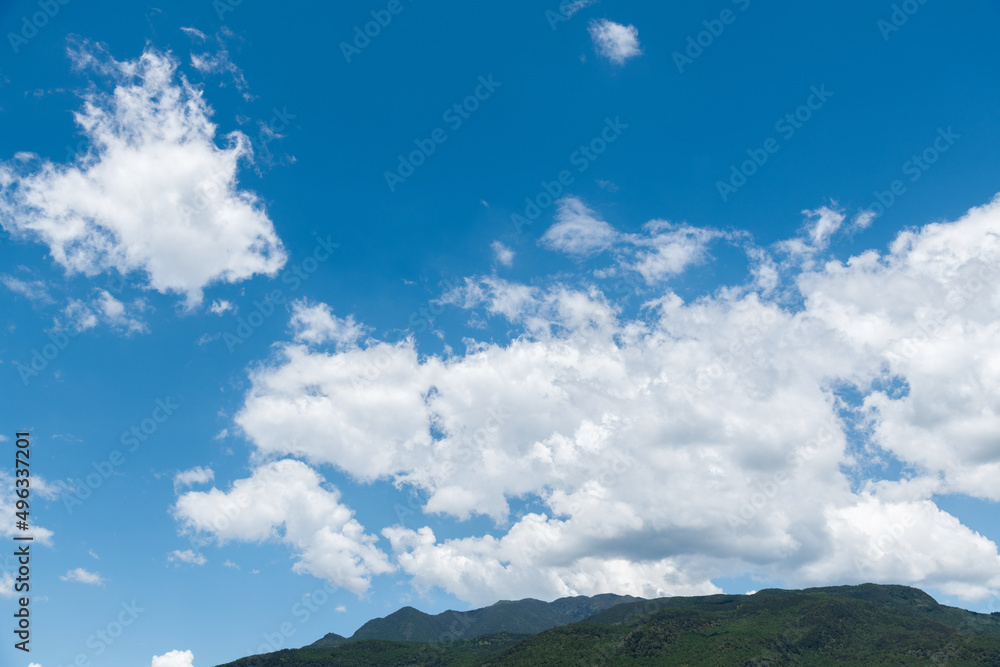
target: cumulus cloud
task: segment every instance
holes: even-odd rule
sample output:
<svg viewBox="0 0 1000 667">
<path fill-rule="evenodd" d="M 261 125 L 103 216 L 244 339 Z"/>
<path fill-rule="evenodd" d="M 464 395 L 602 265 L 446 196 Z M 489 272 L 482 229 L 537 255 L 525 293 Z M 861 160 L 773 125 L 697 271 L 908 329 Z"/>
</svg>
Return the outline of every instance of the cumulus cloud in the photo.
<svg viewBox="0 0 1000 667">
<path fill-rule="evenodd" d="M 84 105 L 74 118 L 90 145 L 88 152 L 71 163 L 59 164 L 37 158 L 0 163 L 0 210 L 3 228 L 14 236 L 37 240 L 47 245 L 54 260 L 68 272 L 92 276 L 108 270 L 145 275 L 151 288 L 163 293 L 183 293 L 189 306 L 198 304 L 207 285 L 218 282 L 236 283 L 258 274 L 275 275 L 287 258 L 271 222 L 256 195 L 239 187 L 237 176 L 240 162 L 253 158 L 249 139 L 239 131 L 227 135 L 224 149 L 216 144 L 216 126 L 209 121 L 212 111 L 200 91 L 176 73 L 176 60 L 149 47 L 138 60 L 117 62 L 93 45 L 85 44 L 72 54 L 77 66 L 91 69 L 114 82 L 114 93 L 104 94 L 95 87 L 84 95 Z"/>
<path fill-rule="evenodd" d="M 618 232 L 606 222 L 598 218 L 596 213 L 585 205 L 580 199 L 573 197 L 565 197 L 559 201 L 554 223 L 545 233 L 539 242 L 549 249 L 580 257 L 588 257 L 612 247 L 618 237 Z"/>
<path fill-rule="evenodd" d="M 691 266 L 704 262 L 708 257 L 707 249 L 711 242 L 726 235 L 715 230 L 694 227 L 687 225 L 675 225 L 665 221 L 655 220 L 645 224 L 646 236 L 630 235 L 628 241 L 637 248 L 633 258 L 623 260 L 622 267 L 636 271 L 650 284 L 681 274 Z"/>
<path fill-rule="evenodd" d="M 506 267 L 511 267 L 516 253 L 500 241 L 494 241 L 491 245 L 491 249 L 496 262 Z"/>
<path fill-rule="evenodd" d="M 175 511 L 189 528 L 214 532 L 220 540 L 282 539 L 298 554 L 296 568 L 364 591 L 370 577 L 397 567 L 419 588 L 438 587 L 473 603 L 520 595 L 548 597 L 613 591 L 647 595 L 708 593 L 718 590 L 712 579 L 751 571 L 791 586 L 876 581 L 932 586 L 971 601 L 1000 591 L 998 546 L 937 507 L 935 495 L 958 494 L 999 502 L 1000 357 L 1000 198 L 953 221 L 905 231 L 883 252 L 867 250 L 844 261 L 821 255 L 821 247 L 847 218 L 830 208 L 808 214 L 802 240 L 813 248 L 814 265 L 776 263 L 765 249 L 751 248 L 751 280 L 688 300 L 663 287 L 631 314 L 598 285 L 539 280 L 530 286 L 492 276 L 470 277 L 441 300 L 455 307 L 502 318 L 515 334 L 503 342 L 467 340 L 464 354 L 421 355 L 413 338 L 391 343 L 374 339 L 333 351 L 290 341 L 256 369 L 236 421 L 263 461 L 288 455 L 305 459 L 267 464 L 227 492 L 185 493 Z M 310 466 L 332 465 L 361 482 L 383 479 L 421 492 L 424 513 L 463 519 L 488 515 L 498 529 L 488 534 L 444 538 L 425 525 L 387 526 L 390 560 Z M 658 278 L 704 258 L 704 244 L 722 232 L 656 223 L 637 236 L 611 232 L 618 263 Z M 798 297 L 789 301 L 767 296 L 776 282 L 790 285 Z M 903 474 L 879 473 L 878 462 L 896 460 Z M 513 500 L 534 502 L 531 512 L 512 512 Z M 339 536 L 337 547 L 323 547 L 328 536 Z M 267 478 L 280 465 L 280 486 Z"/>
<path fill-rule="evenodd" d="M 265 540 L 282 541 L 295 551 L 298 559 L 293 568 L 294 572 L 312 574 L 360 595 L 368 589 L 372 576 L 390 572 L 393 568 L 385 554 L 376 546 L 377 537 L 367 534 L 350 509 L 340 503 L 340 495 L 337 490 L 326 487 L 320 475 L 301 462 L 286 459 L 258 467 L 249 478 L 236 481 L 228 492 L 215 489 L 205 492 L 189 492 L 179 497 L 173 511 L 186 530 L 213 536 L 221 544 L 233 541 L 259 542 Z"/>
<path fill-rule="evenodd" d="M 598 217 L 597 213 L 576 197 L 569 196 L 559 199 L 554 223 L 543 235 L 539 243 L 546 248 L 580 258 L 589 257 L 614 249 L 618 252 L 617 264 L 620 269 L 637 272 L 650 284 L 681 274 L 687 269 L 708 259 L 708 247 L 714 241 L 733 236 L 718 230 L 694 227 L 686 224 L 675 224 L 662 220 L 653 220 L 646 223 L 641 234 L 628 234 L 620 232 Z"/>
<path fill-rule="evenodd" d="M 183 651 L 175 650 L 162 655 L 153 657 L 150 667 L 194 667 L 194 657 L 192 651 Z"/>
<path fill-rule="evenodd" d="M 104 586 L 105 580 L 97 573 L 90 572 L 82 568 L 75 568 L 60 576 L 60 580 L 91 585 Z"/>
<path fill-rule="evenodd" d="M 291 327 L 297 341 L 315 344 L 333 342 L 338 349 L 354 347 L 359 339 L 365 335 L 366 329 L 355 322 L 354 318 L 351 314 L 345 319 L 333 315 L 331 308 L 325 304 L 311 304 L 305 300 L 296 300 L 292 305 Z"/>
<path fill-rule="evenodd" d="M 177 489 L 210 482 L 214 480 L 214 471 L 210 468 L 205 468 L 198 466 L 191 469 L 177 473 L 174 478 L 174 487 Z"/>
<path fill-rule="evenodd" d="M 224 299 L 214 300 L 209 309 L 212 314 L 221 315 L 226 312 L 234 309 L 234 305 L 229 301 Z"/>
<path fill-rule="evenodd" d="M 188 549 L 183 551 L 177 550 L 172 551 L 168 556 L 168 561 L 174 563 L 181 564 L 181 563 L 199 566 L 205 565 L 207 563 L 207 559 L 200 553 L 196 553 L 192 550 Z"/>
<path fill-rule="evenodd" d="M 618 65 L 622 65 L 629 59 L 642 54 L 638 38 L 638 30 L 632 25 L 622 25 L 606 19 L 591 21 L 589 28 L 589 32 L 594 43 L 596 50 L 602 55 Z"/>
</svg>

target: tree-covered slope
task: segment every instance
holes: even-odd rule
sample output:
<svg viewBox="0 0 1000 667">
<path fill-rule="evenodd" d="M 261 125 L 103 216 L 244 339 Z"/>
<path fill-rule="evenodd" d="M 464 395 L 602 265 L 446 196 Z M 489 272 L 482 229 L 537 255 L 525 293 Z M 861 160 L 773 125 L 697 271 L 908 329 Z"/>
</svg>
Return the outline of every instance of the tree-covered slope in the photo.
<svg viewBox="0 0 1000 667">
<path fill-rule="evenodd" d="M 311 647 L 246 658 L 226 667 L 380 667 L 430 665 L 556 666 L 561 665 L 738 665 L 744 667 L 771 665 L 1000 665 L 1000 615 L 979 614 L 941 605 L 923 591 L 907 587 L 868 584 L 789 591 L 768 588 L 752 596 L 726 595 L 629 601 L 596 611 L 584 620 L 555 626 L 534 634 L 490 633 L 477 636 L 441 633 L 429 641 L 390 641 L 386 639 L 351 639 L 337 648 Z M 528 625 L 579 614 L 589 603 L 601 607 L 608 599 L 569 598 L 549 605 L 532 600 L 496 605 L 465 614 L 482 614 L 483 627 L 489 624 Z M 429 616 L 407 607 L 371 627 L 388 632 L 410 627 L 413 636 L 433 634 L 442 622 L 455 623 L 454 615 Z"/>
</svg>

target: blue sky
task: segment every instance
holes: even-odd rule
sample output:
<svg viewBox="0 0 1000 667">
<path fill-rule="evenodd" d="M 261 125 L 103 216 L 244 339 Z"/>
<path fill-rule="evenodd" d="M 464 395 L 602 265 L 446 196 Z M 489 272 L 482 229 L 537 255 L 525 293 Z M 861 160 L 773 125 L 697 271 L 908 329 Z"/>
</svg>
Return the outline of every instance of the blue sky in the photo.
<svg viewBox="0 0 1000 667">
<path fill-rule="evenodd" d="M 514 598 L 614 592 L 656 597 L 875 581 L 923 587 L 943 602 L 981 611 L 997 610 L 1000 590 L 998 308 L 1000 113 L 995 2 L 763 3 L 513 2 L 442 7 L 413 2 L 286 3 L 279 8 L 229 0 L 148 4 L 5 2 L 0 50 L 0 361 L 5 452 L 24 428 L 33 435 L 32 653 L 1 647 L 4 664 L 200 667 L 344 633 L 408 603 L 430 613 Z M 0 588 L 5 608 L 15 606 L 6 558 Z"/>
</svg>

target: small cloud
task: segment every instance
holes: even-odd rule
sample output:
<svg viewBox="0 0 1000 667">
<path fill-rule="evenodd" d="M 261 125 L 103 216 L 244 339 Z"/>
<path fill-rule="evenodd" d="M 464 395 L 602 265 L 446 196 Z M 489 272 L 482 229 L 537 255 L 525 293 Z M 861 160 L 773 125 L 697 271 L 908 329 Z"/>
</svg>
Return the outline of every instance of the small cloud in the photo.
<svg viewBox="0 0 1000 667">
<path fill-rule="evenodd" d="M 250 573 L 253 575 L 256 575 L 260 573 L 260 571 L 256 569 L 252 569 Z"/>
<path fill-rule="evenodd" d="M 869 227 L 876 217 L 877 215 L 873 210 L 865 210 L 856 214 L 852 221 L 850 229 L 851 233 L 865 230 Z"/>
<path fill-rule="evenodd" d="M 204 75 L 213 74 L 228 74 L 231 78 L 233 84 L 237 90 L 241 92 L 244 98 L 249 102 L 256 98 L 248 92 L 249 86 L 243 72 L 230 58 L 229 51 L 221 45 L 222 41 L 220 38 L 220 47 L 215 54 L 204 53 L 200 54 L 191 53 L 191 66 Z"/>
<path fill-rule="evenodd" d="M 117 299 L 106 290 L 97 290 L 97 297 L 88 302 L 70 298 L 62 313 L 64 320 L 57 322 L 57 327 L 82 332 L 93 328 L 102 322 L 128 335 L 135 333 L 148 333 L 149 329 L 145 322 L 134 315 L 134 310 L 142 311 L 146 309 L 146 303 L 141 299 L 137 299 L 129 307 Z"/>
<path fill-rule="evenodd" d="M 213 439 L 216 440 L 221 440 L 227 438 L 229 434 L 227 429 L 223 428 L 220 432 L 215 435 Z"/>
<path fill-rule="evenodd" d="M 183 563 L 199 566 L 203 566 L 207 563 L 207 559 L 201 554 L 196 553 L 189 549 L 184 551 L 175 550 L 168 555 L 168 561 L 180 564 Z"/>
<path fill-rule="evenodd" d="M 88 551 L 88 554 L 95 559 L 98 559 L 99 561 L 99 557 L 94 550 L 92 550 L 92 549 Z"/>
<path fill-rule="evenodd" d="M 572 17 L 581 10 L 598 2 L 598 0 L 577 0 L 573 2 L 564 2 L 560 8 L 562 13 L 567 19 Z"/>
<path fill-rule="evenodd" d="M 328 304 L 311 304 L 305 300 L 299 300 L 292 303 L 292 315 L 290 326 L 294 331 L 295 341 L 316 344 L 333 342 L 338 349 L 349 349 L 357 346 L 357 342 L 366 332 L 365 327 L 355 321 L 353 315 L 349 315 L 346 319 L 335 316 Z"/>
<path fill-rule="evenodd" d="M 491 248 L 493 251 L 495 260 L 500 264 L 507 267 L 512 266 L 515 253 L 508 247 L 500 241 L 495 241 L 491 244 Z"/>
<path fill-rule="evenodd" d="M 210 312 L 217 315 L 221 315 L 230 310 L 234 309 L 233 305 L 229 300 L 220 299 L 213 302 L 209 308 Z"/>
<path fill-rule="evenodd" d="M 745 595 L 750 596 L 750 595 L 754 595 L 758 592 L 756 590 L 746 591 Z"/>
<path fill-rule="evenodd" d="M 480 200 L 480 202 L 484 207 L 488 208 L 490 207 L 489 203 L 484 200 Z"/>
<path fill-rule="evenodd" d="M 75 568 L 59 578 L 64 581 L 73 582 L 91 585 L 104 586 L 105 580 L 97 573 L 93 573 L 81 568 Z"/>
<path fill-rule="evenodd" d="M 199 346 L 203 346 L 220 338 L 221 338 L 222 334 L 221 333 L 211 334 L 205 333 L 194 343 Z"/>
<path fill-rule="evenodd" d="M 342 613 L 346 613 L 347 609 L 345 605 L 339 605 L 335 608 L 335 612 Z"/>
<path fill-rule="evenodd" d="M 591 21 L 589 28 L 589 32 L 598 52 L 616 64 L 622 65 L 629 59 L 642 54 L 639 42 L 637 29 L 631 25 L 626 26 L 604 19 Z"/>
<path fill-rule="evenodd" d="M 574 197 L 566 197 L 558 201 L 558 208 L 555 218 L 556 222 L 543 235 L 540 242 L 544 247 L 580 257 L 589 257 L 610 248 L 615 242 L 618 236 L 617 231 L 606 222 L 597 218 L 595 212 L 590 209 L 580 200 Z"/>
<path fill-rule="evenodd" d="M 193 667 L 193 661 L 194 659 L 192 651 L 183 651 L 175 650 L 160 656 L 154 656 L 151 663 L 150 667 Z"/>
<path fill-rule="evenodd" d="M 198 41 L 204 42 L 207 38 L 205 34 L 201 31 L 195 28 L 191 27 L 181 27 L 181 30 L 190 37 Z"/>
<path fill-rule="evenodd" d="M 241 569 L 239 565 L 227 559 L 223 564 L 224 567 L 232 569 L 239 570 Z"/>
<path fill-rule="evenodd" d="M 606 191 L 613 193 L 617 193 L 620 189 L 618 185 L 612 182 L 605 180 L 597 180 L 596 182 L 599 187 Z"/>
<path fill-rule="evenodd" d="M 188 470 L 180 472 L 174 477 L 174 485 L 175 491 L 179 489 L 189 487 L 198 484 L 202 484 L 210 482 L 214 479 L 214 471 L 209 468 L 204 468 L 199 466 Z"/>
<path fill-rule="evenodd" d="M 811 243 L 816 248 L 822 248 L 826 246 L 830 238 L 841 226 L 846 218 L 842 212 L 824 206 L 814 210 L 806 210 L 802 212 L 807 218 L 807 229 Z"/>
<path fill-rule="evenodd" d="M 53 300 L 49 294 L 45 283 L 39 280 L 33 281 L 24 281 L 9 275 L 0 275 L 0 282 L 11 291 L 24 297 L 33 302 L 44 304 L 53 303 Z"/>
</svg>

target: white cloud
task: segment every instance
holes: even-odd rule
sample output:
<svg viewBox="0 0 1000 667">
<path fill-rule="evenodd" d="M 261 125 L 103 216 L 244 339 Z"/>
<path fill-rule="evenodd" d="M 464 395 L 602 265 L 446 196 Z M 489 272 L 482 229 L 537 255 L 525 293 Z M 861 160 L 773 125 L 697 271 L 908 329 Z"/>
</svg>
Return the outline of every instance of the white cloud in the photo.
<svg viewBox="0 0 1000 667">
<path fill-rule="evenodd" d="M 93 573 L 81 568 L 77 568 L 67 572 L 65 575 L 60 576 L 60 579 L 64 581 L 73 582 L 91 585 L 104 586 L 105 580 L 97 573 Z"/>
<path fill-rule="evenodd" d="M 188 549 L 183 551 L 177 550 L 172 551 L 168 556 L 168 562 L 177 563 L 182 563 L 199 566 L 205 565 L 207 563 L 207 559 L 200 553 L 196 553 L 192 550 Z"/>
<path fill-rule="evenodd" d="M 234 309 L 232 302 L 222 299 L 218 299 L 211 304 L 210 308 L 210 312 L 217 315 L 221 315 L 230 310 Z"/>
<path fill-rule="evenodd" d="M 181 30 L 190 37 L 198 41 L 205 41 L 207 38 L 205 34 L 201 31 L 195 28 L 191 27 L 181 27 Z"/>
<path fill-rule="evenodd" d="M 103 323 L 127 335 L 149 332 L 148 324 L 135 313 L 146 310 L 146 303 L 141 299 L 136 299 L 129 305 L 124 304 L 105 290 L 97 290 L 94 298 L 89 301 L 70 298 L 62 313 L 63 319 L 59 321 L 59 326 L 79 332 L 89 330 Z"/>
<path fill-rule="evenodd" d="M 369 588 L 371 576 L 389 572 L 393 569 L 386 556 L 375 544 L 377 537 L 367 534 L 350 509 L 340 503 L 340 493 L 334 489 L 325 488 L 323 479 L 305 464 L 291 460 L 281 460 L 257 468 L 250 478 L 236 481 L 228 493 L 215 489 L 205 492 L 189 492 L 179 497 L 173 512 L 187 530 L 213 535 L 221 545 L 230 541 L 258 542 L 265 540 L 280 540 L 296 551 L 298 560 L 292 569 L 296 572 L 312 574 L 360 595 Z"/>
<path fill-rule="evenodd" d="M 223 566 L 232 569 L 240 570 L 241 569 L 239 565 L 227 559 L 223 564 Z"/>
<path fill-rule="evenodd" d="M 174 650 L 163 655 L 153 657 L 150 667 L 194 667 L 194 657 L 192 651 L 184 651 Z"/>
<path fill-rule="evenodd" d="M 650 284 L 681 274 L 691 266 L 708 260 L 707 248 L 716 239 L 732 237 L 722 231 L 675 224 L 661 220 L 651 220 L 643 226 L 644 234 L 621 234 L 576 197 L 565 197 L 559 200 L 554 224 L 545 232 L 540 241 L 544 247 L 578 257 L 589 257 L 615 248 L 619 255 L 617 262 L 620 269 L 637 272 Z"/>
<path fill-rule="evenodd" d="M 11 574 L 5 571 L 0 571 L 0 597 L 5 598 L 11 598 L 16 597 L 17 594 L 15 590 L 15 579 Z"/>
<path fill-rule="evenodd" d="M 210 468 L 205 468 L 198 466 L 191 469 L 177 473 L 174 478 L 174 488 L 177 489 L 210 482 L 214 480 L 214 471 Z"/>
<path fill-rule="evenodd" d="M 354 318 L 351 314 L 345 319 L 333 315 L 331 308 L 325 304 L 311 304 L 305 300 L 298 300 L 292 303 L 292 316 L 290 325 L 297 341 L 313 344 L 332 342 L 341 350 L 356 346 L 358 340 L 365 335 L 366 329 L 355 322 Z"/>
<path fill-rule="evenodd" d="M 14 517 L 17 510 L 15 504 L 17 498 L 14 493 L 9 492 L 0 494 L 0 516 Z M 32 520 L 30 524 L 30 534 L 34 537 L 34 541 L 52 547 L 53 532 L 37 524 Z M 32 485 L 35 492 L 47 499 L 54 499 L 55 490 L 41 478 L 32 476 Z M 16 528 L 15 520 L 8 520 L 0 522 L 0 537 L 9 538 L 25 534 Z M 0 489 L 15 489 L 15 477 L 4 470 L 0 470 Z M 0 592 L 4 588 L 0 586 Z"/>
<path fill-rule="evenodd" d="M 579 257 L 588 257 L 608 249 L 614 244 L 618 237 L 617 231 L 606 222 L 596 217 L 596 213 L 576 197 L 566 197 L 559 200 L 555 218 L 556 222 L 543 235 L 540 242 L 545 247 Z"/>
<path fill-rule="evenodd" d="M 606 19 L 591 21 L 589 31 L 597 51 L 602 55 L 618 65 L 622 65 L 629 59 L 642 54 L 638 38 L 638 30 L 632 25 L 625 26 Z"/>
<path fill-rule="evenodd" d="M 650 284 L 681 274 L 690 266 L 704 262 L 708 258 L 707 247 L 713 241 L 726 235 L 714 230 L 692 227 L 688 225 L 676 225 L 663 221 L 656 220 L 645 224 L 644 229 L 649 236 L 629 235 L 629 241 L 638 249 L 634 255 L 634 259 L 625 259 L 620 263 L 625 268 L 636 271 Z"/>
<path fill-rule="evenodd" d="M 31 301 L 43 304 L 53 303 L 53 301 L 44 282 L 40 280 L 24 281 L 9 275 L 4 274 L 0 276 L 0 282 L 11 291 L 25 297 Z"/>
<path fill-rule="evenodd" d="M 339 605 L 335 608 L 335 612 L 342 613 L 346 613 L 347 609 L 345 605 Z"/>
<path fill-rule="evenodd" d="M 572 2 L 563 2 L 560 7 L 563 14 L 566 18 L 570 18 L 583 9 L 597 3 L 599 0 L 577 0 Z"/>
<path fill-rule="evenodd" d="M 235 88 L 243 94 L 244 99 L 249 101 L 254 99 L 254 96 L 247 92 L 249 87 L 243 72 L 230 58 L 228 50 L 221 46 L 215 54 L 204 53 L 198 54 L 191 53 L 191 66 L 203 74 L 228 74 Z"/>
<path fill-rule="evenodd" d="M 500 241 L 494 241 L 491 245 L 491 250 L 493 251 L 494 259 L 496 262 L 506 267 L 511 267 L 516 253 Z"/>
<path fill-rule="evenodd" d="M 595 285 L 540 281 L 530 286 L 489 276 L 467 279 L 441 302 L 506 319 L 513 334 L 507 342 L 467 340 L 464 354 L 420 355 L 412 338 L 391 344 L 372 339 L 346 350 L 315 350 L 290 341 L 250 375 L 252 384 L 235 419 L 262 459 L 295 455 L 314 465 L 332 465 L 361 481 L 384 479 L 422 492 L 426 514 L 493 518 L 497 532 L 445 540 L 415 522 L 383 529 L 397 567 L 421 587 L 437 586 L 474 603 L 524 594 L 542 597 L 613 591 L 646 595 L 712 593 L 712 578 L 750 571 L 790 586 L 879 581 L 931 586 L 969 600 L 1000 591 L 998 547 L 933 504 L 936 494 L 962 494 L 997 502 L 1000 470 L 1000 403 L 1000 198 L 958 219 L 901 233 L 885 254 L 869 250 L 844 262 L 822 256 L 819 248 L 845 219 L 818 209 L 800 240 L 814 248 L 815 268 L 776 264 L 764 250 L 751 247 L 751 281 L 688 301 L 662 288 L 632 316 Z M 324 559 L 317 533 L 338 534 L 354 518 L 306 463 L 281 460 L 283 486 L 255 476 L 236 483 L 231 493 L 185 494 L 176 511 L 189 527 L 207 530 L 229 504 L 240 509 L 215 532 L 220 540 L 282 539 L 299 554 L 297 568 L 328 578 L 347 558 Z M 715 231 L 654 223 L 641 235 L 614 235 L 619 265 L 631 265 L 671 244 L 683 249 L 648 274 L 656 278 L 697 260 Z M 353 554 L 355 588 L 363 591 L 371 576 L 392 567 L 358 524 L 339 553 Z M 897 459 L 906 474 L 891 476 L 870 472 L 884 459 Z M 766 296 L 780 282 L 796 292 L 793 306 Z M 513 498 L 537 503 L 531 514 L 513 515 Z M 871 435 L 859 442 L 844 423 L 857 419 Z M 847 402 L 845 387 L 861 395 L 860 403 Z"/>
<path fill-rule="evenodd" d="M 55 261 L 69 272 L 92 276 L 116 268 L 121 274 L 145 273 L 150 287 L 163 293 L 184 293 L 189 307 L 201 302 L 204 287 L 217 282 L 236 283 L 257 274 L 275 275 L 287 258 L 264 207 L 253 193 L 240 189 L 236 175 L 241 161 L 252 157 L 249 139 L 238 131 L 228 135 L 226 149 L 215 144 L 216 127 L 208 120 L 212 112 L 200 91 L 176 74 L 177 61 L 150 48 L 136 61 L 116 62 L 97 48 L 86 44 L 73 54 L 77 66 L 89 67 L 116 82 L 113 95 L 91 91 L 84 95 L 84 108 L 74 117 L 91 146 L 89 152 L 72 163 L 60 164 L 37 160 L 26 163 L 0 163 L 0 211 L 5 229 L 13 235 L 45 242 Z"/>
</svg>

